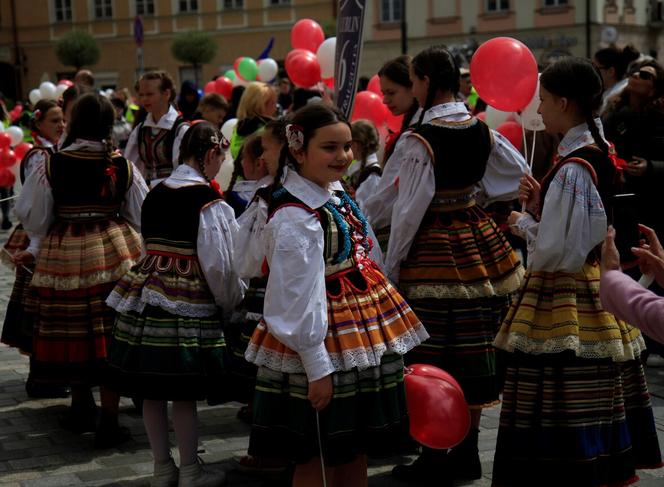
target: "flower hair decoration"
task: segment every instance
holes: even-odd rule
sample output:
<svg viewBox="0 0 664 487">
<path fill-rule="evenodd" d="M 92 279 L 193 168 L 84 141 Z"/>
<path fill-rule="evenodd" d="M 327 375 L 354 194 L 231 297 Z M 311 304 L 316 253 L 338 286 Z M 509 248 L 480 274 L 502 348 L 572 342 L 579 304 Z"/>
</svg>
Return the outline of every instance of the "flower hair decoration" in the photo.
<svg viewBox="0 0 664 487">
<path fill-rule="evenodd" d="M 286 127 L 286 137 L 288 142 L 288 146 L 292 149 L 297 150 L 302 150 L 304 143 L 304 136 L 303 129 L 301 126 L 294 124 L 288 124 Z"/>
<path fill-rule="evenodd" d="M 37 109 L 33 112 L 33 116 L 35 120 L 40 120 L 42 113 L 43 112 L 39 109 Z"/>
</svg>

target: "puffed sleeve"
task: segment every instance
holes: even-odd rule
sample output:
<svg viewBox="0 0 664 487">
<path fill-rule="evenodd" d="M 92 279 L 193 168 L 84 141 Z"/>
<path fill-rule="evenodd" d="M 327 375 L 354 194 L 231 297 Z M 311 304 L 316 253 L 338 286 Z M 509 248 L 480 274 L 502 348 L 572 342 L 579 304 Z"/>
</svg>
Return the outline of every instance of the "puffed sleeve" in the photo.
<svg viewBox="0 0 664 487">
<path fill-rule="evenodd" d="M 492 129 L 493 143 L 484 176 L 479 184 L 480 192 L 477 196 L 478 202 L 483 206 L 487 206 L 493 202 L 515 200 L 518 196 L 518 189 L 520 178 L 530 171 L 523 156 L 506 138 Z"/>
<path fill-rule="evenodd" d="M 197 244 L 198 258 L 204 275 L 217 304 L 225 311 L 231 311 L 242 299 L 246 286 L 233 270 L 233 242 L 238 230 L 238 226 L 235 220 L 233 209 L 223 201 L 219 200 L 208 205 L 200 213 Z"/>
<path fill-rule="evenodd" d="M 125 198 L 122 204 L 120 213 L 135 230 L 140 234 L 141 226 L 141 208 L 144 200 L 149 190 L 144 179 L 133 162 L 128 161 L 132 169 L 132 183 L 125 194 Z"/>
<path fill-rule="evenodd" d="M 267 202 L 261 198 L 256 197 L 250 204 L 242 215 L 238 218 L 237 223 L 239 227 L 238 234 L 234 241 L 234 259 L 233 263 L 235 271 L 240 277 L 247 279 L 263 275 L 262 266 L 264 260 L 263 235 L 267 219 L 267 215 L 268 211 Z"/>
<path fill-rule="evenodd" d="M 51 225 L 54 219 L 54 204 L 51 187 L 46 176 L 45 164 L 43 164 L 35 169 L 26 179 L 15 206 L 15 212 L 18 218 L 22 223 L 28 234 L 38 238 L 42 238 L 46 236 Z"/>
<path fill-rule="evenodd" d="M 43 166 L 46 160 L 46 152 L 42 150 L 32 152 L 29 158 L 22 162 L 24 169 L 25 178 L 29 177 L 38 167 Z"/>
<path fill-rule="evenodd" d="M 185 133 L 189 129 L 190 125 L 187 123 L 182 123 L 178 128 L 176 136 L 173 143 L 173 148 L 172 152 L 173 160 L 173 167 L 177 168 L 179 164 L 179 160 L 180 146 Z"/>
<path fill-rule="evenodd" d="M 124 150 L 123 155 L 126 159 L 133 162 L 143 175 L 145 170 L 144 162 L 140 159 L 140 155 L 138 149 L 138 132 L 141 125 L 140 124 L 132 130 Z"/>
<path fill-rule="evenodd" d="M 331 361 L 324 344 L 328 326 L 326 298 L 323 231 L 316 216 L 302 208 L 287 207 L 278 210 L 265 227 L 266 256 L 270 270 L 265 296 L 264 311 L 264 320 L 268 329 L 279 341 L 299 354 L 307 376 L 310 382 L 323 378 L 334 371 Z"/>
<path fill-rule="evenodd" d="M 528 260 L 529 268 L 532 261 L 531 255 L 534 251 L 536 239 L 538 234 L 539 224 L 529 213 L 524 213 L 516 222 L 515 227 L 513 227 L 512 231 L 525 240 L 527 244 Z"/>
<path fill-rule="evenodd" d="M 378 174 L 372 172 L 365 180 L 357 189 L 355 193 L 355 200 L 357 201 L 358 205 L 363 212 L 366 213 L 366 203 L 369 197 L 375 193 L 377 189 L 380 182 L 381 178 Z"/>
<path fill-rule="evenodd" d="M 416 233 L 435 193 L 435 185 L 434 166 L 430 156 L 423 144 L 412 136 L 404 144 L 404 151 L 407 155 L 399 170 L 399 186 L 398 195 L 392 213 L 390 236 L 387 254 L 385 261 L 385 271 L 388 278 L 394 282 L 398 282 L 401 263 L 407 256 Z"/>
<path fill-rule="evenodd" d="M 579 164 L 569 162 L 557 172 L 546 194 L 532 256 L 532 271 L 553 271 L 576 272 L 580 270 L 590 251 L 604 239 L 607 229 L 607 219 L 601 199 L 588 170 Z"/>
</svg>

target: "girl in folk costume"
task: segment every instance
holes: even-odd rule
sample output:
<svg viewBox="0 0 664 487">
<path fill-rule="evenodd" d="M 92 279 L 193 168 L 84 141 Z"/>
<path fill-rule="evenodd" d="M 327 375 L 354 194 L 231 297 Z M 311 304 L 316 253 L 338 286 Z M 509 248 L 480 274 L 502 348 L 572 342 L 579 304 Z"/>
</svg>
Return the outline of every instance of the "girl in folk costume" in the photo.
<svg viewBox="0 0 664 487">
<path fill-rule="evenodd" d="M 599 294 L 599 265 L 595 247 L 602 242 L 607 230 L 606 203 L 612 192 L 616 172 L 594 113 L 601 105 L 602 84 L 600 75 L 587 59 L 565 58 L 549 66 L 540 77 L 540 111 L 548 132 L 565 134 L 559 145 L 556 163 L 540 185 L 529 175 L 521 180 L 520 198 L 526 205 L 527 213 L 512 212 L 509 220 L 513 231 L 527 240 L 530 258 L 525 283 L 509 312 L 495 340 L 496 347 L 509 351 L 502 407 L 493 472 L 493 484 L 497 486 L 532 485 L 534 477 L 539 485 L 575 485 L 582 486 L 627 485 L 636 481 L 635 468 L 659 467 L 661 459 L 650 399 L 640 358 L 645 345 L 640 332 L 602 309 Z"/>
<path fill-rule="evenodd" d="M 230 310 L 241 300 L 244 285 L 231 271 L 233 240 L 237 227 L 232 210 L 212 183 L 223 161 L 222 137 L 217 128 L 204 120 L 193 123 L 183 138 L 181 154 L 183 161 L 168 178 L 151 190 L 142 207 L 142 233 L 146 248 L 146 256 L 119 281 L 106 302 L 118 312 L 109 359 L 112 379 L 123 393 L 143 396 L 143 419 L 154 457 L 153 486 L 199 487 L 220 485 L 224 479 L 223 473 L 204 471 L 197 461 L 197 414 L 196 401 L 205 399 L 224 386 L 225 341 L 221 326 L 221 312 Z M 169 451 L 167 401 L 173 401 L 173 422 L 180 452 L 180 469 L 176 468 Z"/>
<path fill-rule="evenodd" d="M 377 156 L 377 152 L 379 148 L 379 138 L 378 133 L 373 124 L 366 120 L 358 120 L 352 124 L 351 130 L 353 139 L 352 148 L 355 159 L 347 174 L 350 184 L 354 191 L 354 197 L 361 209 L 364 209 L 367 198 L 375 192 L 376 188 L 380 181 L 380 177 L 382 173 L 382 169 Z"/>
<path fill-rule="evenodd" d="M 273 178 L 269 176 L 268 171 L 262 156 L 263 148 L 262 150 L 261 134 L 253 134 L 246 138 L 244 143 L 237 158 L 233 161 L 234 169 L 228 189 L 225 194 L 227 203 L 234 209 L 236 219 L 240 217 L 251 201 L 257 189 L 271 183 Z"/>
<path fill-rule="evenodd" d="M 494 221 L 479 207 L 479 201 L 513 199 L 518 195 L 518 179 L 527 168 L 523 157 L 503 138 L 469 113 L 465 105 L 454 100 L 459 86 L 459 70 L 451 54 L 442 47 L 431 47 L 418 54 L 411 62 L 413 92 L 423 109 L 418 125 L 403 143 L 404 160 L 399 171 L 399 191 L 392 213 L 391 235 L 386 261 L 386 273 L 399 287 L 431 335 L 431 339 L 411 352 L 406 359 L 412 363 L 428 363 L 448 371 L 458 380 L 470 405 L 471 429 L 464 442 L 448 452 L 423 448 L 423 453 L 412 466 L 396 466 L 392 473 L 398 478 L 426 482 L 446 464 L 443 474 L 445 478 L 479 478 L 481 474 L 478 446 L 479 423 L 482 408 L 497 403 L 500 385 L 492 342 L 510 302 L 510 295 L 519 288 L 524 271 L 516 255 Z"/>
<path fill-rule="evenodd" d="M 139 258 L 141 251 L 140 237 L 136 231 L 140 228 L 140 207 L 148 189 L 132 163 L 112 151 L 110 138 L 114 119 L 114 109 L 106 98 L 97 94 L 86 94 L 76 101 L 63 147 L 28 177 L 16 207 L 16 212 L 29 234 L 42 239 L 31 284 L 34 290 L 26 308 L 34 317 L 33 362 L 33 381 L 72 386 L 72 403 L 70 414 L 61 420 L 61 426 L 74 431 L 94 431 L 96 424 L 96 407 L 90 387 L 101 383 L 102 416 L 95 439 L 96 447 L 108 447 L 128 439 L 129 432 L 117 424 L 118 395 L 103 384 L 101 378 L 106 363 L 108 340 L 112 328 L 114 314 L 104 301 L 116 282 Z"/>
<path fill-rule="evenodd" d="M 32 318 L 23 310 L 29 293 L 29 287 L 34 267 L 34 260 L 39 251 L 40 240 L 34 236 L 30 237 L 20 223 L 6 242 L 1 258 L 15 265 L 15 281 L 7 307 L 2 333 L 2 342 L 18 348 L 22 353 L 30 354 L 32 350 Z M 49 156 L 57 150 L 57 144 L 61 139 L 65 126 L 62 110 L 54 100 L 40 100 L 35 106 L 31 123 L 33 135 L 34 147 L 26 153 L 21 162 L 20 169 L 21 184 L 25 184 L 26 178 L 44 165 Z M 34 385 L 30 374 L 26 383 L 26 391 L 30 397 L 61 397 L 67 395 L 65 388 Z"/>
<path fill-rule="evenodd" d="M 378 73 L 383 94 L 383 102 L 394 116 L 404 115 L 400 132 L 392 134 L 388 137 L 384 151 L 382 175 L 379 183 L 372 193 L 366 200 L 363 210 L 366 214 L 368 220 L 376 232 L 381 248 L 386 252 L 390 229 L 392 209 L 397 196 L 398 184 L 398 172 L 405 155 L 402 150 L 409 128 L 415 125 L 419 119 L 419 105 L 413 94 L 409 71 L 411 57 L 403 55 L 387 62 Z"/>
<path fill-rule="evenodd" d="M 279 171 L 270 192 L 267 223 L 263 231 L 263 255 L 268 276 L 263 319 L 254 332 L 245 355 L 247 360 L 259 366 L 254 401 L 254 420 L 248 453 L 262 457 L 286 456 L 297 463 L 293 486 L 322 486 L 320 455 L 324 456 L 328 486 L 367 485 L 366 453 L 387 451 L 403 439 L 406 418 L 402 355 L 429 337 L 422 325 L 403 299 L 384 276 L 378 265 L 381 259 L 368 223 L 355 203 L 342 189 L 340 181 L 352 159 L 350 126 L 337 111 L 323 104 L 313 104 L 300 109 L 287 127 L 288 146 L 282 152 Z M 280 184 L 286 163 L 291 167 Z"/>
<path fill-rule="evenodd" d="M 169 74 L 163 71 L 153 71 L 145 74 L 138 80 L 140 105 L 147 111 L 147 118 L 135 127 L 130 136 L 123 154 L 127 159 L 134 161 L 141 170 L 150 187 L 153 187 L 168 176 L 179 163 L 179 149 L 182 138 L 188 127 L 184 119 L 172 104 L 175 98 L 175 90 L 173 81 Z"/>
</svg>

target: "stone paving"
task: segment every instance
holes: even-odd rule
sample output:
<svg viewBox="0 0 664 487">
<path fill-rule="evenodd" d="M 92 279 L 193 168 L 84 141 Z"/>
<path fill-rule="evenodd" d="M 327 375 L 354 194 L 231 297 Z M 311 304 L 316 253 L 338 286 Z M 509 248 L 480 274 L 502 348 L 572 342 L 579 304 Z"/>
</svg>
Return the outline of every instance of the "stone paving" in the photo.
<svg viewBox="0 0 664 487">
<path fill-rule="evenodd" d="M 152 461 L 149 446 L 140 416 L 136 414 L 130 401 L 122 399 L 121 408 L 121 423 L 131 429 L 133 439 L 120 448 L 100 451 L 92 449 L 92 435 L 75 435 L 58 428 L 58 416 L 66 410 L 69 399 L 32 400 L 27 397 L 24 386 L 28 371 L 28 359 L 9 348 L 0 344 L 0 487 L 45 487 L 68 486 L 147 487 L 152 470 Z M 244 454 L 248 445 L 249 427 L 235 418 L 239 404 L 211 407 L 201 404 L 199 412 L 201 457 L 211 468 L 222 469 L 228 473 L 228 486 L 256 487 L 271 486 L 279 487 L 289 485 L 284 479 L 250 477 L 235 471 L 233 458 Z M 491 486 L 490 477 L 498 425 L 499 407 L 484 411 L 481 424 L 480 446 L 484 478 L 460 485 L 479 487 Z M 651 368 L 648 372 L 660 441 L 664 446 L 664 368 Z M 393 465 L 410 461 L 409 457 L 393 457 L 370 465 L 369 487 L 402 487 L 406 485 L 391 478 L 389 472 Z M 13 281 L 13 271 L 0 265 L 0 321 L 3 317 Z M 640 487 L 664 487 L 664 469 L 653 471 L 640 471 Z M 7 238 L 7 231 L 0 231 L 0 244 Z M 171 440 L 174 445 L 176 440 L 171 433 Z M 432 478 L 431 486 L 437 485 Z M 534 478 L 533 487 L 538 484 Z M 177 462 L 177 449 L 174 453 Z"/>
</svg>

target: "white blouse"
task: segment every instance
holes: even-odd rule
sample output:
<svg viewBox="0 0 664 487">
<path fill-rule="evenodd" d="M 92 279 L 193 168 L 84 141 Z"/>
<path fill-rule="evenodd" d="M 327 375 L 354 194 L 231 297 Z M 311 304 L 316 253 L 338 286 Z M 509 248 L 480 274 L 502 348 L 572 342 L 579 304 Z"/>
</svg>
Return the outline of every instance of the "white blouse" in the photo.
<svg viewBox="0 0 664 487">
<path fill-rule="evenodd" d="M 379 182 L 371 195 L 366 200 L 362 209 L 370 224 L 375 228 L 385 228 L 391 224 L 392 210 L 398 194 L 397 181 L 399 170 L 406 155 L 403 149 L 403 145 L 408 136 L 408 130 L 400 135 L 395 144 L 393 152 L 385 163 Z M 412 117 L 409 125 L 413 125 L 418 121 L 421 114 L 421 109 L 418 109 L 414 116 Z"/>
<path fill-rule="evenodd" d="M 203 273 L 217 305 L 226 311 L 230 311 L 242 300 L 246 286 L 233 270 L 233 241 L 238 231 L 238 226 L 235 220 L 234 211 L 225 201 L 219 200 L 207 206 L 200 212 L 197 243 L 197 255 Z M 195 169 L 183 163 L 163 183 L 170 188 L 179 188 L 199 184 L 208 184 L 204 177 Z"/>
<path fill-rule="evenodd" d="M 317 217 L 311 212 L 297 206 L 285 206 L 274 213 L 268 223 L 260 230 L 262 237 L 259 243 L 263 252 L 252 256 L 254 266 L 260 267 L 264 256 L 270 269 L 264 302 L 263 317 L 269 331 L 282 343 L 299 354 L 309 382 L 314 381 L 333 373 L 334 367 L 323 343 L 328 329 L 324 250 L 324 232 Z M 318 209 L 330 200 L 332 191 L 343 190 L 339 182 L 332 183 L 325 189 L 302 177 L 296 171 L 289 171 L 283 184 L 285 189 L 312 209 Z M 256 227 L 267 210 L 259 202 L 253 216 L 248 215 L 245 224 L 251 220 Z M 370 257 L 380 263 L 380 251 L 375 244 Z"/>
<path fill-rule="evenodd" d="M 416 137 L 409 137 L 402 143 L 402 152 L 404 159 L 399 168 L 399 185 L 396 202 L 392 211 L 390 241 L 386 258 L 386 274 L 394 282 L 398 282 L 401 262 L 406 259 L 416 233 L 436 191 L 434 165 L 424 145 Z M 492 130 L 493 142 L 484 177 L 477 185 L 475 198 L 482 207 L 497 201 L 509 201 L 517 198 L 520 177 L 529 170 L 524 158 L 509 141 L 497 132 Z M 423 123 L 428 123 L 435 119 L 442 119 L 446 121 L 464 121 L 471 117 L 465 105 L 459 101 L 435 106 L 425 112 Z"/>
<path fill-rule="evenodd" d="M 123 153 L 125 158 L 135 163 L 140 170 L 142 175 L 145 175 L 145 163 L 140 159 L 139 148 L 138 133 L 141 126 L 149 127 L 155 129 L 163 129 L 170 130 L 174 124 L 179 115 L 176 109 L 171 105 L 167 113 L 161 117 L 158 121 L 154 121 L 152 114 L 148 113 L 145 121 L 134 128 L 130 135 Z M 190 125 L 187 123 L 182 123 L 179 127 L 173 143 L 173 148 L 172 153 L 174 170 L 179 164 L 179 155 L 181 142 L 185 133 Z M 155 179 L 150 182 L 153 186 L 164 179 Z"/>
<path fill-rule="evenodd" d="M 516 229 L 520 236 L 527 241 L 528 251 L 528 266 L 531 271 L 562 272 L 578 272 L 582 267 L 590 251 L 604 239 L 607 226 L 607 217 L 599 194 L 588 169 L 578 164 L 571 163 L 563 166 L 554 177 L 546 194 L 539 223 L 531 215 L 525 214 L 516 221 Z M 561 158 L 578 149 L 595 142 L 585 122 L 569 130 L 559 145 L 558 154 Z"/>
<path fill-rule="evenodd" d="M 26 179 L 23 189 L 17 200 L 15 208 L 16 214 L 31 238 L 42 239 L 48 234 L 49 229 L 55 218 L 54 211 L 54 202 L 50 184 L 46 176 L 45 166 L 42 164 L 37 166 Z M 141 206 L 148 189 L 139 171 L 133 165 L 133 174 L 132 183 L 126 193 L 120 209 L 120 214 L 136 231 L 140 233 L 141 216 Z M 77 139 L 74 143 L 65 148 L 60 152 L 75 151 L 104 151 L 104 146 L 100 142 Z M 34 255 L 38 252 L 39 246 L 31 245 L 28 250 Z"/>
<path fill-rule="evenodd" d="M 366 202 L 376 191 L 382 177 L 376 173 L 371 173 L 366 178 L 358 187 L 355 192 L 355 199 L 362 212 L 366 214 Z M 372 166 L 376 166 L 381 167 L 376 153 L 375 153 L 368 156 L 365 164 L 365 168 L 368 168 Z"/>
</svg>

